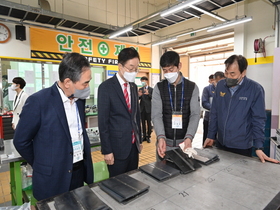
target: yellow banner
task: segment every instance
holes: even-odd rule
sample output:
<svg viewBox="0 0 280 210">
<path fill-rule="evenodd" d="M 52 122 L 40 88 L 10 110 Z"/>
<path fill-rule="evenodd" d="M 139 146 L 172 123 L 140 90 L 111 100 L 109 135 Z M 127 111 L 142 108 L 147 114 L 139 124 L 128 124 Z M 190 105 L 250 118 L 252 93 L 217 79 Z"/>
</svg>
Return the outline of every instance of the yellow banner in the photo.
<svg viewBox="0 0 280 210">
<path fill-rule="evenodd" d="M 106 64 L 113 65 L 117 65 L 117 57 L 119 53 L 123 48 L 130 47 L 134 47 L 139 53 L 142 65 L 150 66 L 151 62 L 151 48 L 131 44 L 116 42 L 109 40 L 102 39 L 90 37 L 74 34 L 52 30 L 30 27 L 30 35 L 31 57 L 34 58 L 38 58 L 60 60 L 63 54 L 67 52 L 77 52 L 86 56 L 91 63 Z"/>
</svg>

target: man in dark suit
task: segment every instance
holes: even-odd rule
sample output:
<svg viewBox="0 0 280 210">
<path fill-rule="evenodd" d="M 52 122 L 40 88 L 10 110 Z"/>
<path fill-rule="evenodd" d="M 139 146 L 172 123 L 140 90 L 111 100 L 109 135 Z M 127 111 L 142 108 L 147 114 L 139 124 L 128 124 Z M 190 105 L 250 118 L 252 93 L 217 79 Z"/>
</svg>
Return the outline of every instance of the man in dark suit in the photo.
<svg viewBox="0 0 280 210">
<path fill-rule="evenodd" d="M 151 141 L 150 139 L 151 137 L 152 128 L 151 123 L 151 104 L 153 88 L 149 87 L 148 84 L 148 78 L 144 76 L 140 79 L 143 86 L 139 89 L 138 93 L 140 101 L 140 105 L 141 119 L 142 125 L 143 141 L 147 141 L 149 144 Z"/>
<path fill-rule="evenodd" d="M 85 57 L 77 53 L 70 53 L 65 55 L 59 66 L 59 81 L 52 86 L 42 90 L 28 97 L 21 113 L 19 122 L 14 137 L 14 143 L 15 147 L 19 153 L 33 168 L 33 175 L 32 180 L 34 197 L 39 200 L 54 196 L 74 189 L 83 186 L 85 182 L 89 184 L 93 183 L 93 170 L 89 140 L 85 128 L 85 99 L 89 94 L 89 82 L 91 79 L 91 72 L 90 65 Z"/>
<path fill-rule="evenodd" d="M 137 86 L 134 82 L 136 74 L 138 73 L 138 69 L 140 58 L 138 52 L 133 48 L 125 48 L 118 54 L 118 66 L 119 70 L 118 73 L 111 78 L 105 81 L 99 86 L 98 93 L 98 122 L 101 144 L 101 151 L 104 156 L 104 159 L 108 166 L 108 169 L 111 177 L 133 170 L 138 168 L 139 154 L 142 149 L 142 144 L 140 122 L 140 110 L 138 100 Z"/>
</svg>

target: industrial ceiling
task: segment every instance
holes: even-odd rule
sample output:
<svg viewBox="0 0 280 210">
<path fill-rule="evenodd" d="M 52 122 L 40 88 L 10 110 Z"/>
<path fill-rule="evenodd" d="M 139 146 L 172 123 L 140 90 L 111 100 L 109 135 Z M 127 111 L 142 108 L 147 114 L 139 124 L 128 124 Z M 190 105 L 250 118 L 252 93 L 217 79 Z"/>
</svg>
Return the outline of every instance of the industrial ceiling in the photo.
<svg viewBox="0 0 280 210">
<path fill-rule="evenodd" d="M 81 32 L 101 37 L 105 37 L 119 29 L 119 27 L 107 24 L 84 19 L 50 11 L 42 8 L 37 8 L 4 0 L 0 0 L 0 21 L 8 21 L 17 22 L 22 24 L 37 25 L 43 27 L 54 28 L 54 29 L 59 27 L 60 30 L 77 30 Z M 160 11 L 158 11 L 129 24 L 133 26 L 133 30 L 121 35 L 123 37 L 128 37 L 139 36 L 150 33 L 154 33 L 157 31 L 193 18 L 200 17 L 203 13 L 198 9 L 201 9 L 210 13 L 244 0 L 202 0 L 194 5 L 195 9 L 191 7 L 181 10 L 165 17 L 160 16 Z M 177 4 L 179 4 L 185 1 L 178 1 Z"/>
</svg>

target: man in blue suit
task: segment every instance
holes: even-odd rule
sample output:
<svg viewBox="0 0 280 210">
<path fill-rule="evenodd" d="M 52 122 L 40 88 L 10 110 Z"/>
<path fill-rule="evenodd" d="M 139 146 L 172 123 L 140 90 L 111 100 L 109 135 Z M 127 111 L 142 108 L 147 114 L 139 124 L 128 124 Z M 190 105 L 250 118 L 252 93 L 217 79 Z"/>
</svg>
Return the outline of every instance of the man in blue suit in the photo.
<svg viewBox="0 0 280 210">
<path fill-rule="evenodd" d="M 111 177 L 133 170 L 138 168 L 139 154 L 142 149 L 142 144 L 140 122 L 140 110 L 138 100 L 138 94 L 137 85 L 134 83 L 135 77 L 138 72 L 138 68 L 140 59 L 137 51 L 133 48 L 125 48 L 118 54 L 118 66 L 119 70 L 117 74 L 111 78 L 105 81 L 99 86 L 98 93 L 98 123 L 101 142 L 101 151 L 104 156 L 104 159 L 108 166 L 108 169 Z"/>
<path fill-rule="evenodd" d="M 85 182 L 89 184 L 93 183 L 93 170 L 89 140 L 85 128 L 85 99 L 89 94 L 89 82 L 91 78 L 90 64 L 85 57 L 77 53 L 70 53 L 65 55 L 59 66 L 59 81 L 49 88 L 44 89 L 30 96 L 23 107 L 14 137 L 14 145 L 19 153 L 33 168 L 33 176 L 32 180 L 34 197 L 39 200 L 54 196 L 74 189 L 83 186 Z"/>
</svg>

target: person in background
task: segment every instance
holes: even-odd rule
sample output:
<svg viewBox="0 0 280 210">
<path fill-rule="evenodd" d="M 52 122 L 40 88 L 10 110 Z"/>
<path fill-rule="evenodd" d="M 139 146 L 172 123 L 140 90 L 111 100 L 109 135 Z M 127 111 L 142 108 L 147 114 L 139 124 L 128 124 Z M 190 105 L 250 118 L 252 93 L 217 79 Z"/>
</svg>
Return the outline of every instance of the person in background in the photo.
<svg viewBox="0 0 280 210">
<path fill-rule="evenodd" d="M 208 81 L 210 85 L 214 83 L 215 82 L 214 75 L 212 73 L 209 77 L 209 80 Z"/>
<path fill-rule="evenodd" d="M 201 101 L 202 99 L 202 106 L 205 110 L 204 111 L 203 128 L 203 141 L 202 145 L 203 145 L 207 137 L 208 128 L 209 114 L 209 110 L 210 110 L 213 97 L 215 91 L 214 80 L 214 76 L 212 73 L 209 77 L 209 81 L 208 79 L 209 85 L 205 87 L 204 88 L 202 94 Z"/>
<path fill-rule="evenodd" d="M 142 149 L 142 144 L 140 120 L 140 111 L 137 85 L 134 83 L 138 70 L 140 59 L 138 52 L 133 48 L 125 48 L 118 54 L 118 66 L 119 70 L 118 73 L 111 78 L 101 83 L 98 89 L 98 124 L 101 143 L 101 151 L 104 156 L 104 160 L 108 166 L 109 173 L 111 177 L 133 170 L 138 168 L 139 158 L 139 154 Z"/>
<path fill-rule="evenodd" d="M 140 88 L 138 92 L 140 103 L 141 119 L 142 125 L 143 141 L 147 141 L 149 143 L 151 142 L 150 138 L 151 138 L 152 127 L 151 122 L 151 103 L 153 88 L 148 86 L 148 78 L 144 76 L 140 78 L 143 87 Z"/>
<path fill-rule="evenodd" d="M 2 84 L 3 100 L 3 113 L 7 113 L 11 111 L 12 109 L 13 111 L 13 101 L 10 101 L 9 98 L 9 91 L 10 83 L 9 85 L 7 75 L 3 75 L 2 78 Z"/>
<path fill-rule="evenodd" d="M 268 157 L 263 151 L 264 135 L 266 115 L 265 108 L 264 89 L 260 84 L 246 77 L 246 72 L 248 64 L 246 58 L 241 55 L 231 55 L 225 62 L 225 75 L 226 79 L 218 82 L 212 104 L 210 114 L 210 119 L 208 132 L 208 136 L 203 147 L 212 146 L 215 141 L 217 147 L 225 150 L 247 156 L 252 156 L 252 148 L 255 147 L 257 155 L 262 162 L 269 161 L 279 163 L 278 161 Z M 215 137 L 218 132 L 217 138 Z"/>
<path fill-rule="evenodd" d="M 84 186 L 84 181 L 88 184 L 93 183 L 93 168 L 90 144 L 85 127 L 85 99 L 90 95 L 89 83 L 91 79 L 91 71 L 89 62 L 85 57 L 77 53 L 70 53 L 65 54 L 59 66 L 59 81 L 55 82 L 51 87 L 43 89 L 35 93 L 28 97 L 22 110 L 13 141 L 15 147 L 19 153 L 33 168 L 32 181 L 34 197 L 38 200 L 44 199 Z"/>
<path fill-rule="evenodd" d="M 166 151 L 177 147 L 180 143 L 184 142 L 184 150 L 188 148 L 192 147 L 192 140 L 197 130 L 200 117 L 200 108 L 199 91 L 197 85 L 185 78 L 180 71 L 182 67 L 180 60 L 179 54 L 173 51 L 168 51 L 161 56 L 160 65 L 164 73 L 165 79 L 157 83 L 153 90 L 152 101 L 152 120 L 157 139 L 157 160 L 163 159 Z"/>
<path fill-rule="evenodd" d="M 21 112 L 27 98 L 28 98 L 28 94 L 22 89 L 25 87 L 26 83 L 24 79 L 20 77 L 15 77 L 12 81 L 11 90 L 16 91 L 16 94 L 13 103 L 13 111 L 12 128 L 15 130 L 19 120 L 19 116 Z"/>
<path fill-rule="evenodd" d="M 207 137 L 208 129 L 209 118 L 209 114 L 211 107 L 212 101 L 214 96 L 216 84 L 222 79 L 224 79 L 224 73 L 220 71 L 218 71 L 213 75 L 212 73 L 209 77 L 209 84 L 211 81 L 211 84 L 210 84 L 203 89 L 202 98 L 202 106 L 205 110 L 204 118 L 203 123 L 203 141 L 202 145 L 203 145 Z"/>
</svg>

